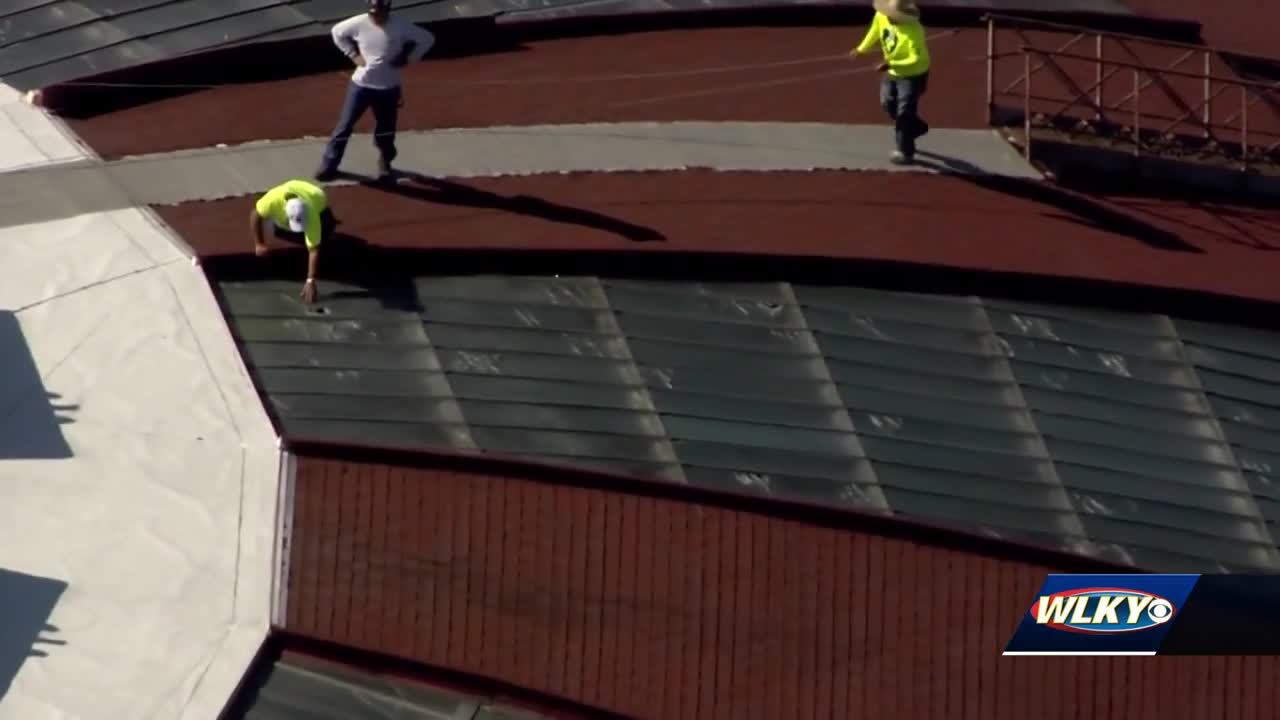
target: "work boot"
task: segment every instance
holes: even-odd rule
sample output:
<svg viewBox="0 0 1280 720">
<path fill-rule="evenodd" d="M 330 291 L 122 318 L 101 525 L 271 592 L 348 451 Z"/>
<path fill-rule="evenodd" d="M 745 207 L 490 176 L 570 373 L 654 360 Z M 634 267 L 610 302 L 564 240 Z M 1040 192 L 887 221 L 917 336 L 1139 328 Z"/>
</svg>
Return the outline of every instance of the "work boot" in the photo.
<svg viewBox="0 0 1280 720">
<path fill-rule="evenodd" d="M 918 120 L 917 123 L 916 139 L 924 136 L 928 134 L 930 129 L 929 125 L 923 120 Z"/>
<path fill-rule="evenodd" d="M 894 151 L 890 156 L 890 162 L 895 165 L 907 165 L 912 163 L 913 157 L 907 155 L 900 151 Z"/>
<path fill-rule="evenodd" d="M 318 181 L 323 182 L 331 181 L 337 178 L 338 174 L 337 169 L 323 166 L 321 166 L 315 173 L 313 177 Z"/>
<path fill-rule="evenodd" d="M 385 158 L 380 158 L 378 164 L 378 174 L 380 180 L 391 180 L 394 176 L 394 171 L 390 161 Z"/>
</svg>

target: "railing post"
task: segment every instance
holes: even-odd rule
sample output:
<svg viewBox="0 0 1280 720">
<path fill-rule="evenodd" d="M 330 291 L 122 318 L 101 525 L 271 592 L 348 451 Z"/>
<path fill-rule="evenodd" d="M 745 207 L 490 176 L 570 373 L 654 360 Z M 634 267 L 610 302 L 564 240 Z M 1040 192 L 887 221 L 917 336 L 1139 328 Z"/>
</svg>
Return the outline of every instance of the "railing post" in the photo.
<svg viewBox="0 0 1280 720">
<path fill-rule="evenodd" d="M 1204 136 L 1207 139 L 1212 137 L 1211 129 L 1212 119 L 1211 107 L 1212 97 L 1212 79 L 1211 81 L 1212 69 L 1211 54 L 1207 49 L 1204 53 L 1203 64 L 1204 73 L 1203 90 L 1203 112 Z"/>
<path fill-rule="evenodd" d="M 1133 103 L 1133 127 L 1134 153 L 1135 157 L 1140 155 L 1141 134 L 1140 133 L 1140 113 L 1141 71 L 1135 67 L 1133 71 L 1133 86 L 1134 90 Z"/>
<path fill-rule="evenodd" d="M 995 64 L 995 22 L 993 17 L 988 16 L 987 21 L 988 30 L 987 43 L 987 86 L 986 90 L 987 112 L 987 122 L 989 126 L 994 124 Z"/>
<path fill-rule="evenodd" d="M 1242 170 L 1247 173 L 1249 169 L 1249 161 L 1248 156 L 1249 152 L 1248 131 L 1248 110 L 1249 106 L 1248 97 L 1248 85 L 1241 85 L 1241 138 Z"/>
<path fill-rule="evenodd" d="M 1024 49 L 1024 90 L 1023 94 L 1024 104 L 1024 157 L 1030 164 L 1032 155 L 1031 148 L 1032 140 L 1030 111 L 1031 101 L 1031 53 Z"/>
<path fill-rule="evenodd" d="M 1095 43 L 1096 63 L 1094 101 L 1097 109 L 1095 120 L 1100 126 L 1104 119 L 1102 112 L 1103 92 L 1102 85 L 1104 81 L 1104 39 L 1103 34 L 1099 33 L 1095 35 Z"/>
</svg>

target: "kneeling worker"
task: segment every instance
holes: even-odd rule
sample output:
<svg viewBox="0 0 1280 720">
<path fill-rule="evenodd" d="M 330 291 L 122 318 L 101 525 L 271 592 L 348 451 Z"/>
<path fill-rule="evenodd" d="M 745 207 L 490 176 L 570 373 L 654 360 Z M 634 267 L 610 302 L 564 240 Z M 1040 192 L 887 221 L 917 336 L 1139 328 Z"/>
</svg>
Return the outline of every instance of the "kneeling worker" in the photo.
<svg viewBox="0 0 1280 720">
<path fill-rule="evenodd" d="M 312 303 L 315 299 L 319 249 L 324 240 L 332 236 L 336 223 L 323 189 L 307 180 L 288 180 L 273 188 L 260 197 L 251 213 L 250 222 L 253 232 L 256 255 L 263 256 L 268 250 L 264 236 L 263 223 L 269 219 L 273 222 L 276 237 L 295 243 L 303 242 L 308 251 L 307 276 L 300 296 L 305 303 Z"/>
</svg>

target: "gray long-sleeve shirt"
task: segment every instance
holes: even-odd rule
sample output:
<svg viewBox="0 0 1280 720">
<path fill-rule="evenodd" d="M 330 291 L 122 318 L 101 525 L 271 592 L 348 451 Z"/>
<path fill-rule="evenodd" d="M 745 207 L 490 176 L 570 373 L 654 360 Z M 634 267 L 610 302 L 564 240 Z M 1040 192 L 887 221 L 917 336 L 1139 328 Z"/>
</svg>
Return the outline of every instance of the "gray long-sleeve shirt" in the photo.
<svg viewBox="0 0 1280 720">
<path fill-rule="evenodd" d="M 355 58 L 356 52 L 365 59 L 365 65 L 356 69 L 352 76 L 352 81 L 359 86 L 377 89 L 397 88 L 401 82 L 400 68 L 393 66 L 392 61 L 404 48 L 406 43 L 413 42 L 414 48 L 407 61 L 416 62 L 422 59 L 435 43 L 434 34 L 393 14 L 380 26 L 374 23 L 367 14 L 361 14 L 338 23 L 333 27 L 331 35 L 336 46 L 349 57 Z"/>
</svg>

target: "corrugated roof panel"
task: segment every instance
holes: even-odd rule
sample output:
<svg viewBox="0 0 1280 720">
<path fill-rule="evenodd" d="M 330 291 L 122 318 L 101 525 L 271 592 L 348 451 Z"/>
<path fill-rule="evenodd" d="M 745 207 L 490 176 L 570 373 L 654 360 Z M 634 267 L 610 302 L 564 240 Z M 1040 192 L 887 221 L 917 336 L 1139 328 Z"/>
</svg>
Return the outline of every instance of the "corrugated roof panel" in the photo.
<svg viewBox="0 0 1280 720">
<path fill-rule="evenodd" d="M 1280 335 L 1237 328 L 1218 329 L 1209 324 L 1178 321 L 1176 325 L 1189 359 L 1196 367 L 1211 406 L 1218 418 L 1225 438 L 1231 445 L 1258 513 L 1265 522 L 1272 546 L 1280 539 Z"/>
<path fill-rule="evenodd" d="M 603 280 L 591 278 L 469 276 L 404 279 L 385 290 L 338 283 L 318 309 L 302 309 L 292 283 L 241 283 L 222 286 L 233 328 L 287 435 L 433 448 L 472 449 L 824 504 L 923 517 L 1007 538 L 1028 539 L 1158 570 L 1265 571 L 1279 570 L 1275 529 L 1280 517 L 1280 441 L 1280 336 L 1186 324 L 1164 317 L 838 287 Z"/>
<path fill-rule="evenodd" d="M 918 296 L 837 288 L 796 287 L 807 316 L 839 384 L 841 394 L 893 512 L 972 525 L 975 519 L 987 531 L 1000 535 L 1047 531 L 1073 545 L 1084 540 L 1030 416 L 1023 404 L 1001 347 L 976 299 Z M 922 382 L 966 382 L 966 398 L 931 397 Z M 876 374 L 865 378 L 858 368 L 870 365 L 889 372 L 910 371 L 903 380 L 891 387 L 878 386 Z"/>
<path fill-rule="evenodd" d="M 1096 397 L 1067 405 L 1060 401 L 1071 392 L 1069 382 L 1060 395 L 1036 391 L 1027 394 L 1028 405 L 1084 528 L 1091 538 L 1122 547 L 1127 552 L 1179 555 L 1188 566 L 1191 558 L 1238 567 L 1272 568 L 1276 565 L 1275 549 L 1256 509 L 1247 504 L 1220 504 L 1216 511 L 1178 500 L 1177 487 L 1204 482 L 1226 493 L 1243 494 L 1248 488 L 1203 394 L 1194 368 L 1187 361 L 1172 321 L 1162 316 L 1076 311 L 1071 309 L 1033 306 L 1004 307 L 994 304 L 987 309 L 1015 368 L 1027 375 L 1051 376 L 1066 369 L 1073 377 L 1093 375 L 1111 378 L 1116 390 L 1112 400 Z M 1130 396 L 1156 397 L 1166 392 L 1170 395 L 1156 402 L 1165 407 L 1182 406 L 1177 414 L 1164 413 L 1159 423 L 1146 422 L 1147 413 L 1129 413 L 1131 406 L 1120 401 Z M 1125 476 L 1163 481 L 1167 495 L 1158 499 L 1127 491 Z M 1075 468 L 1104 472 L 1118 481 L 1108 487 L 1072 485 Z"/>
<path fill-rule="evenodd" d="M 0 73 L 9 83 L 22 87 L 42 87 L 89 75 L 205 49 L 267 31 L 296 27 L 310 21 L 277 0 L 231 0 L 214 4 L 200 0 L 170 0 L 162 3 L 151 0 L 121 7 L 114 3 L 60 3 L 13 18 L 12 26 L 26 30 L 22 40 L 0 47 Z"/>
<path fill-rule="evenodd" d="M 536 720 L 542 716 L 523 709 L 510 707 L 488 698 L 372 673 L 287 652 L 281 659 L 251 675 L 229 718 L 241 720 L 450 720 L 488 718 L 495 720 Z"/>
<path fill-rule="evenodd" d="M 875 477 L 799 305 L 787 284 L 722 285 L 611 280 L 603 283 L 611 306 L 677 455 L 690 482 L 831 504 L 877 509 L 886 508 Z M 759 453 L 785 452 L 794 460 L 786 470 L 761 471 Z"/>
<path fill-rule="evenodd" d="M 307 3 L 288 0 L 56 0 L 44 2 L 9 3 L 0 13 L 0 77 L 19 90 L 42 88 L 116 70 L 230 45 L 324 35 L 336 21 L 361 13 L 367 7 L 362 0 L 313 0 Z M 403 0 L 397 4 L 397 12 L 410 21 L 421 23 L 465 16 L 490 16 L 511 6 L 507 0 L 487 2 L 440 2 L 436 0 Z"/>
<path fill-rule="evenodd" d="M 602 289 L 594 278 L 486 278 L 419 288 L 425 332 L 448 357 L 446 373 L 476 444 L 485 450 L 545 459 L 577 458 L 594 461 L 620 460 L 634 466 L 663 468 L 673 461 L 662 423 L 652 409 Z"/>
</svg>

